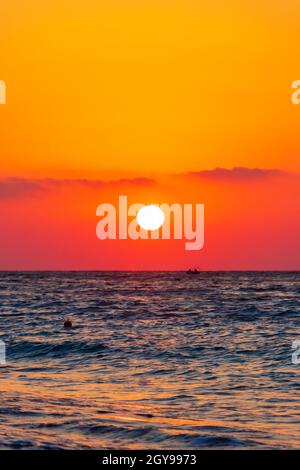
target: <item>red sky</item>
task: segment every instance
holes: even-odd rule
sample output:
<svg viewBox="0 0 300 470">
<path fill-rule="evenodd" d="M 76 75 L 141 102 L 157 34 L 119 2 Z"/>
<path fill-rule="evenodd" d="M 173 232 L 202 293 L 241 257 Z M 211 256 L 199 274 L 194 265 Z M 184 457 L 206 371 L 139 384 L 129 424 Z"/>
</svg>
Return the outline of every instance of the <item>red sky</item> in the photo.
<svg viewBox="0 0 300 470">
<path fill-rule="evenodd" d="M 107 182 L 84 180 L 37 180 L 7 179 L 0 182 L 0 198 L 1 269 L 185 269 L 196 266 L 205 269 L 298 269 L 300 262 L 299 239 L 300 219 L 299 176 L 280 172 L 236 169 L 229 171 L 219 170 L 190 175 L 161 176 L 154 180 L 136 180 Z M 128 194 L 129 204 L 136 202 L 149 203 L 205 203 L 205 247 L 199 251 L 185 251 L 183 241 L 154 240 L 126 241 L 101 241 L 96 238 L 96 207 L 103 202 L 117 203 L 118 194 Z"/>
</svg>

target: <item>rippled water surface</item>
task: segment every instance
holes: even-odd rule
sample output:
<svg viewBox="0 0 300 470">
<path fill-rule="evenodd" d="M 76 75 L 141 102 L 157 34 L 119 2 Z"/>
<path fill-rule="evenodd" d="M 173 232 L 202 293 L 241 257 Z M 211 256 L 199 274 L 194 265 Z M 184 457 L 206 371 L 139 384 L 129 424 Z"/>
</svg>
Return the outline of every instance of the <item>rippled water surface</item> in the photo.
<svg viewBox="0 0 300 470">
<path fill-rule="evenodd" d="M 0 337 L 6 345 L 7 364 L 0 366 L 0 448 L 48 449 L 101 448 L 123 449 L 154 448 L 168 449 L 229 448 L 300 448 L 300 366 L 292 363 L 292 342 L 300 338 L 300 273 L 201 273 L 197 275 L 182 273 L 82 273 L 0 273 Z M 73 329 L 63 328 L 63 319 L 68 316 L 73 320 Z"/>
</svg>

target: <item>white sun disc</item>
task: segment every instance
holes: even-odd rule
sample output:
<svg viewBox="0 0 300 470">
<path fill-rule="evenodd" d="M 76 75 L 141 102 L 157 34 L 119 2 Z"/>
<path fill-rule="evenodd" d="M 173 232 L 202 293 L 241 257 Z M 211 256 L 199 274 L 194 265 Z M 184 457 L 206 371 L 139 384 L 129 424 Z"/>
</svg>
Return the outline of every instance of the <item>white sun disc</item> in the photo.
<svg viewBox="0 0 300 470">
<path fill-rule="evenodd" d="M 137 221 L 141 228 L 145 230 L 157 230 L 163 225 L 165 218 L 163 211 L 157 206 L 153 205 L 148 205 L 143 207 L 138 211 L 137 216 Z"/>
</svg>

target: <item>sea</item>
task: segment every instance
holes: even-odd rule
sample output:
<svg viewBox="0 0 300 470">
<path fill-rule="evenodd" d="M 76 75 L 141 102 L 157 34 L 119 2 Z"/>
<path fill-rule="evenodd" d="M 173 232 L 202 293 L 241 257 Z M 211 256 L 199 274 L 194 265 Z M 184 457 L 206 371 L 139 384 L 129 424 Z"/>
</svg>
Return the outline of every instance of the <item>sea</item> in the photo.
<svg viewBox="0 0 300 470">
<path fill-rule="evenodd" d="M 0 449 L 268 449 L 300 449 L 300 355 L 297 351 L 300 347 L 300 272 L 201 272 L 194 274 L 183 272 L 0 272 Z M 64 328 L 65 319 L 70 319 L 73 327 Z"/>
</svg>

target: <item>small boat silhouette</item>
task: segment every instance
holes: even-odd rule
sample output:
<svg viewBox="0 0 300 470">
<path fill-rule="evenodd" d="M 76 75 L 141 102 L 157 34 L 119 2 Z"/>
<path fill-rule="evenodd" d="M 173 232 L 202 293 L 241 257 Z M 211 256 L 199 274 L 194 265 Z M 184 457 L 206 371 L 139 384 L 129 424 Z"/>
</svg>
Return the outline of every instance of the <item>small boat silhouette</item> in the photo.
<svg viewBox="0 0 300 470">
<path fill-rule="evenodd" d="M 72 327 L 72 323 L 71 320 L 67 319 L 66 321 L 65 319 L 64 326 L 65 328 L 69 328 Z"/>
<path fill-rule="evenodd" d="M 201 272 L 197 269 L 189 269 L 187 272 L 187 274 L 198 274 Z"/>
</svg>

